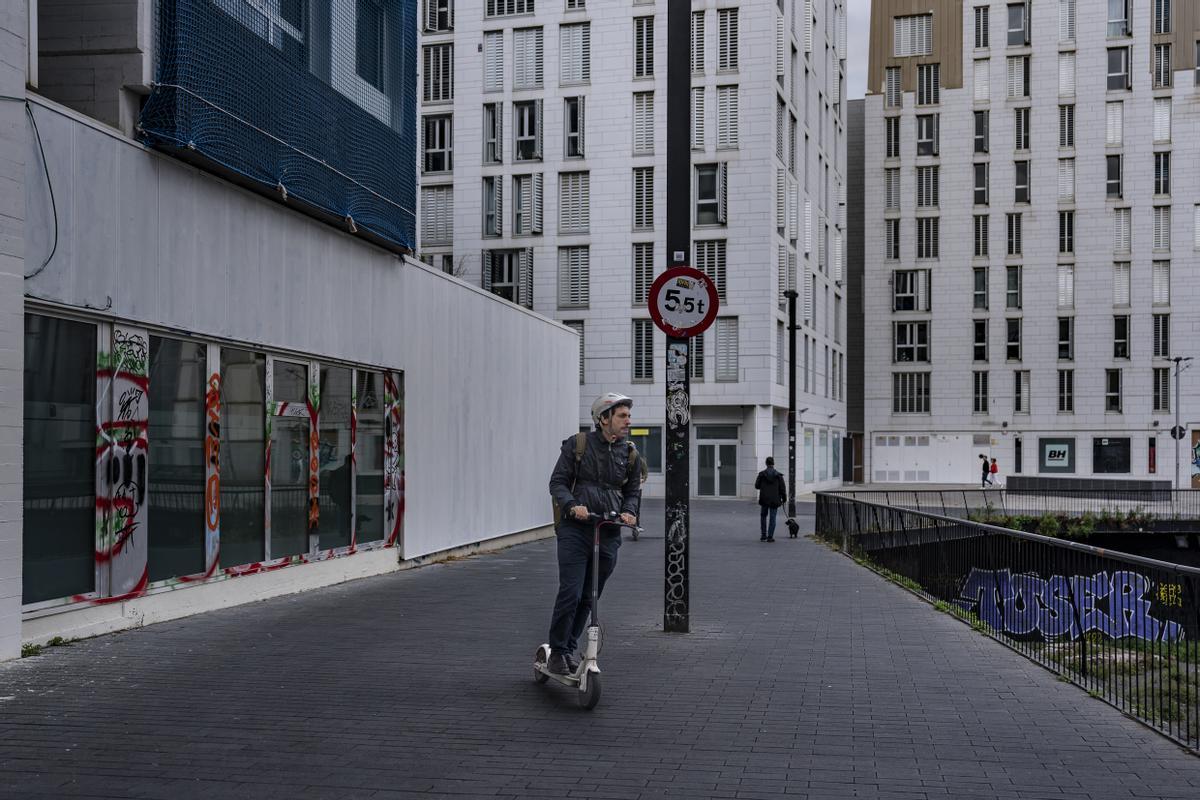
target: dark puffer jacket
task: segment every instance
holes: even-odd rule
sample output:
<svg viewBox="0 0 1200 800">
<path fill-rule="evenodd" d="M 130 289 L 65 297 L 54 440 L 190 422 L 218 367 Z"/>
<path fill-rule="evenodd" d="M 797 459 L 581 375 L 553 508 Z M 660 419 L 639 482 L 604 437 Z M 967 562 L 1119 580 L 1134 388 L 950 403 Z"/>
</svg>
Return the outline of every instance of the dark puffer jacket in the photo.
<svg viewBox="0 0 1200 800">
<path fill-rule="evenodd" d="M 563 521 L 570 520 L 580 525 L 569 513 L 572 506 L 583 505 L 594 514 L 612 511 L 639 516 L 641 489 L 638 462 L 630 463 L 630 449 L 632 445 L 627 439 L 610 444 L 597 429 L 587 433 L 586 447 L 576 470 L 575 449 L 575 435 L 563 441 L 559 457 L 550 480 L 549 489 L 554 501 L 560 509 Z"/>
</svg>

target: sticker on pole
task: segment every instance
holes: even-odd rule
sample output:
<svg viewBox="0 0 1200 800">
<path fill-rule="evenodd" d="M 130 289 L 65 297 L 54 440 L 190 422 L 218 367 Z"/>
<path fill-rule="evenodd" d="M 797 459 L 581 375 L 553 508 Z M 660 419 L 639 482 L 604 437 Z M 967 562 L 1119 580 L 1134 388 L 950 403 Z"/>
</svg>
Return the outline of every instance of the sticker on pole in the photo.
<svg viewBox="0 0 1200 800">
<path fill-rule="evenodd" d="M 678 266 L 667 269 L 654 282 L 649 293 L 649 309 L 656 326 L 669 336 L 677 338 L 688 338 L 701 334 L 711 325 L 717 314 L 719 304 L 716 287 L 704 273 L 690 267 Z"/>
</svg>

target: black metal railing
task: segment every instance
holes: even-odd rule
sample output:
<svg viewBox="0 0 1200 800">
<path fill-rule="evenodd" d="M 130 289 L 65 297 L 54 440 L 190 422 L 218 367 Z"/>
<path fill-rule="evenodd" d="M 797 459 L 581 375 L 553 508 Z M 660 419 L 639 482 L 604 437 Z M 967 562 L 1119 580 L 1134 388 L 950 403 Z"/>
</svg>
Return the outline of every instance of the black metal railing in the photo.
<svg viewBox="0 0 1200 800">
<path fill-rule="evenodd" d="M 816 535 L 831 543 L 1008 646 L 1195 751 L 1200 751 L 1200 569 L 1124 554 L 971 521 L 957 516 L 871 502 L 847 493 L 817 493 Z"/>
<path fill-rule="evenodd" d="M 1113 521 L 1114 529 L 1119 529 L 1131 515 L 1162 522 L 1175 521 L 1200 521 L 1200 490 L 1184 489 L 1057 489 L 1037 491 L 995 488 L 981 489 L 964 488 L 921 490 L 899 489 L 846 490 L 835 492 L 840 496 L 890 506 L 985 521 L 986 515 L 1027 516 L 1034 517 L 1049 513 L 1077 518 L 1089 513 L 1098 521 L 1104 519 Z"/>
</svg>

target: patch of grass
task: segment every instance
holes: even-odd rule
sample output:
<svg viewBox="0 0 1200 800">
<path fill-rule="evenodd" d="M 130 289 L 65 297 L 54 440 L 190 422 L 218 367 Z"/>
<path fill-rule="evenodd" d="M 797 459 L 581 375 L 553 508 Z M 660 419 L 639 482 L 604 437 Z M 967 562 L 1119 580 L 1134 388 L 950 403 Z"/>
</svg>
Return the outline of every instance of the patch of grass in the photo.
<svg viewBox="0 0 1200 800">
<path fill-rule="evenodd" d="M 23 644 L 21 650 L 21 657 L 23 658 L 37 656 L 41 655 L 43 651 L 43 647 L 41 645 L 31 644 Z"/>
</svg>

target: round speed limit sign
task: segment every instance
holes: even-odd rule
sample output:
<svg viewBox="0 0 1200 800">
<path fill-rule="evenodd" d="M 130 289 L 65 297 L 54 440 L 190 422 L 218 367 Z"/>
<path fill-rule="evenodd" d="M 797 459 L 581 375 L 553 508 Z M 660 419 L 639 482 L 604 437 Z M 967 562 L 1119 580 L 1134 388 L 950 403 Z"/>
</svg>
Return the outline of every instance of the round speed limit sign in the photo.
<svg viewBox="0 0 1200 800">
<path fill-rule="evenodd" d="M 718 312 L 718 297 L 716 287 L 705 274 L 691 267 L 679 266 L 667 269 L 654 282 L 649 293 L 649 309 L 656 326 L 670 337 L 689 338 L 704 332 L 712 323 Z"/>
</svg>

